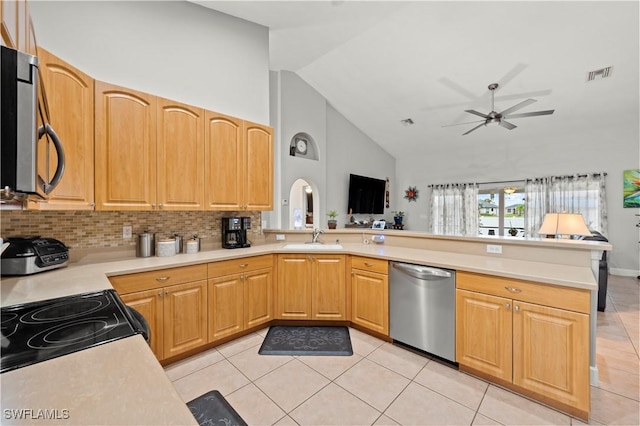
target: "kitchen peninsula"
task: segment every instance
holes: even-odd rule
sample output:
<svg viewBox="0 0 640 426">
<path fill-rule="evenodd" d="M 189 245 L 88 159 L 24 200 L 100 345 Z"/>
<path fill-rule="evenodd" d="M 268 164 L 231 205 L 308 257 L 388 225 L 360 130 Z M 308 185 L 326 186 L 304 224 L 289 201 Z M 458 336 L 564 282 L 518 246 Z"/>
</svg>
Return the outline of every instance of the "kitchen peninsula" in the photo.
<svg viewBox="0 0 640 426">
<path fill-rule="evenodd" d="M 313 252 L 319 255 L 339 255 L 349 259 L 395 260 L 432 265 L 478 275 L 586 293 L 591 296 L 589 305 L 593 310 L 597 290 L 592 265 L 602 252 L 613 249 L 609 244 L 600 242 L 528 240 L 494 237 L 445 237 L 397 231 L 385 231 L 386 242 L 382 245 L 371 242 L 371 236 L 380 232 L 355 230 L 326 231 L 321 240 L 328 244 L 339 241 L 342 249 L 324 250 L 318 254 L 317 250 L 285 249 L 286 244 L 310 241 L 310 232 L 300 231 L 265 230 L 263 240 L 249 248 L 232 250 L 213 250 L 162 258 L 133 258 L 101 263 L 72 262 L 68 268 L 25 277 L 2 278 L 1 306 L 6 306 L 32 301 L 111 288 L 113 278 L 171 268 L 204 265 L 214 268 L 241 259 L 271 257 L 273 268 L 278 269 L 277 257 Z M 135 406 L 145 407 L 162 403 L 167 411 L 154 413 L 154 423 L 175 424 L 190 421 L 189 414 L 142 338 L 136 336 L 2 374 L 2 408 L 57 408 L 70 410 L 70 418 L 61 420 L 60 424 L 80 424 L 95 423 L 96 412 L 109 412 L 115 423 L 147 423 L 146 409 L 136 410 Z M 123 386 L 123 376 L 117 374 L 118 370 L 126 373 L 127 382 L 153 384 L 151 393 Z M 486 254 L 486 244 L 501 246 L 502 254 Z M 590 315 L 590 334 L 595 336 L 594 311 Z M 48 392 L 52 387 L 70 389 L 65 393 Z M 586 409 L 571 413 L 582 418 L 589 414 Z M 347 308 L 346 321 L 354 321 L 351 310 Z M 593 361 L 591 367 L 591 380 L 597 379 Z M 346 298 L 350 297 L 351 288 L 346 280 Z M 67 375 L 67 369 L 82 372 L 78 375 Z M 286 241 L 276 241 L 276 235 L 285 235 Z M 102 384 L 97 387 L 90 382 L 99 378 Z M 279 312 L 274 308 L 273 318 L 279 319 Z M 217 345 L 214 341 L 201 347 L 206 348 Z M 278 306 L 277 294 L 271 306 Z M 119 395 L 114 400 L 104 395 Z M 129 400 L 135 407 L 121 403 Z M 92 369 L 95 364 L 105 368 Z M 30 392 L 23 391 L 26 383 Z M 592 336 L 591 347 L 596 344 Z M 237 262 L 239 266 L 249 262 Z"/>
</svg>

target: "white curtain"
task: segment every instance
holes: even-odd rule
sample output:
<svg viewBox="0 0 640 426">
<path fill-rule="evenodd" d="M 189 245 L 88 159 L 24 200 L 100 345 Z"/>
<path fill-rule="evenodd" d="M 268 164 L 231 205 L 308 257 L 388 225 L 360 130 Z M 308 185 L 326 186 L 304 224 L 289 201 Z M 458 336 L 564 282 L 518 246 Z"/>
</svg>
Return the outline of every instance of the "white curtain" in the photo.
<svg viewBox="0 0 640 426">
<path fill-rule="evenodd" d="M 528 181 L 525 185 L 526 209 L 526 231 L 528 236 L 538 236 L 538 230 L 542 223 L 545 213 L 581 213 L 589 229 L 607 235 L 607 216 L 605 178 L 604 172 L 595 174 L 540 178 Z"/>
<path fill-rule="evenodd" d="M 450 184 L 448 185 L 433 185 L 431 193 L 431 211 L 430 232 L 443 235 L 478 235 L 478 184 Z"/>
</svg>

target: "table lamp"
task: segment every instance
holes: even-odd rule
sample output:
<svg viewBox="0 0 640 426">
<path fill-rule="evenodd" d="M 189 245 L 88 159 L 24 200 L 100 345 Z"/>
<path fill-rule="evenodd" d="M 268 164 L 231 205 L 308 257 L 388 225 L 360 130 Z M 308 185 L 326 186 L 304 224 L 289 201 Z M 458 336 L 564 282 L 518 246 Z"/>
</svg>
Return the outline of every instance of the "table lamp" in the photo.
<svg viewBox="0 0 640 426">
<path fill-rule="evenodd" d="M 556 238 L 558 235 L 562 238 L 569 238 L 570 235 L 591 236 L 592 234 L 587 227 L 583 217 L 581 214 L 566 213 L 547 213 L 545 215 L 543 223 L 538 232 L 540 234 L 546 234 L 547 238 Z"/>
</svg>

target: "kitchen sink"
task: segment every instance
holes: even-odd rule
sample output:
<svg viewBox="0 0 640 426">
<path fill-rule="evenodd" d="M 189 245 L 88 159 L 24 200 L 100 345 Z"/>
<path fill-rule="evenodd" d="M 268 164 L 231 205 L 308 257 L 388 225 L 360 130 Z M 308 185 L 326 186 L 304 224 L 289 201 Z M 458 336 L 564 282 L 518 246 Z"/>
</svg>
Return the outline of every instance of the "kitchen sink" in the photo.
<svg viewBox="0 0 640 426">
<path fill-rule="evenodd" d="M 310 250 L 338 250 L 344 247 L 340 244 L 335 244 L 313 243 L 293 243 L 291 244 L 287 244 L 283 247 L 284 249 L 305 251 Z"/>
</svg>

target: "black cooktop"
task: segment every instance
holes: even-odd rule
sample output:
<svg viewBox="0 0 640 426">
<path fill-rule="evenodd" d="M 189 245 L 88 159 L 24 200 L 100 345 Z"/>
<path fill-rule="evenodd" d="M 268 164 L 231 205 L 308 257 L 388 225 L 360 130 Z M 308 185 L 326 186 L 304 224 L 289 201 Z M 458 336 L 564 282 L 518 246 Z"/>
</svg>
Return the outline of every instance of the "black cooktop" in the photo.
<svg viewBox="0 0 640 426">
<path fill-rule="evenodd" d="M 132 317 L 127 308 L 113 289 L 103 291 L 70 296 L 5 307 L 1 308 L 1 336 L 0 344 L 1 360 L 0 373 L 15 369 L 137 334 L 141 332 L 139 323 Z"/>
</svg>

